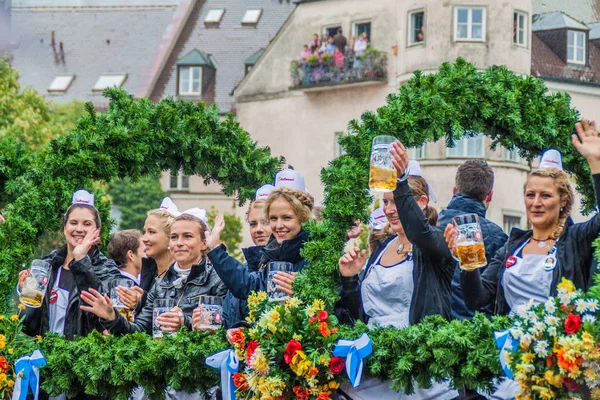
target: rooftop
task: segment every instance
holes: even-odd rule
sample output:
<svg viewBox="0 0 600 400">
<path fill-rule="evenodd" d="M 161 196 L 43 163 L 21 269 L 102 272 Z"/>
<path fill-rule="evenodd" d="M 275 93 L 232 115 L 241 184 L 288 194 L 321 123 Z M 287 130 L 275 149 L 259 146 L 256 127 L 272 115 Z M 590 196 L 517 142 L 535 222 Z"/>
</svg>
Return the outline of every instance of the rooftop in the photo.
<svg viewBox="0 0 600 400">
<path fill-rule="evenodd" d="M 583 30 L 590 30 L 587 26 L 581 23 L 560 11 L 551 12 L 535 15 L 533 19 L 532 31 L 559 29 L 565 28 Z"/>
</svg>

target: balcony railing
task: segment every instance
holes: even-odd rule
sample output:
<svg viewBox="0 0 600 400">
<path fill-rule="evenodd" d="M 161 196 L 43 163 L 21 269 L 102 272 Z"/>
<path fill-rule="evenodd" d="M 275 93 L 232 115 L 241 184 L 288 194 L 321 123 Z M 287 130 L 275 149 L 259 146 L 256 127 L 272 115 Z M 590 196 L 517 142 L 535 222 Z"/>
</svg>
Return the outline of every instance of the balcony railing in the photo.
<svg viewBox="0 0 600 400">
<path fill-rule="evenodd" d="M 332 56 L 325 55 L 321 57 L 311 56 L 307 60 L 293 61 L 291 65 L 291 71 L 293 84 L 292 89 L 304 89 L 323 86 L 331 86 L 370 81 L 387 81 L 387 54 L 370 47 L 364 54 L 357 57 L 345 57 L 344 62 L 336 64 Z"/>
</svg>

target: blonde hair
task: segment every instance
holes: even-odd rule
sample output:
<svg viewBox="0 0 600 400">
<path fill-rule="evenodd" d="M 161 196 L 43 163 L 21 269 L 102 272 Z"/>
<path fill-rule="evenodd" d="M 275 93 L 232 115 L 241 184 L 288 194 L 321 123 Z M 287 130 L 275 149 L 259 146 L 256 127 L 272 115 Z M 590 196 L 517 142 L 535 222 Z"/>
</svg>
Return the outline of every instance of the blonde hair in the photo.
<svg viewBox="0 0 600 400">
<path fill-rule="evenodd" d="M 429 187 L 425 179 L 419 176 L 408 176 L 408 183 L 412 193 L 416 200 L 417 200 L 424 195 L 428 198 L 428 203 L 430 198 L 429 191 Z M 438 214 L 436 209 L 427 204 L 423 211 L 430 225 L 436 226 L 438 221 Z"/>
<path fill-rule="evenodd" d="M 245 215 L 245 218 L 246 222 L 249 222 L 249 214 L 254 210 L 260 209 L 262 210 L 263 209 L 265 204 L 265 200 L 263 199 L 258 199 L 260 200 L 255 200 L 251 202 Z"/>
<path fill-rule="evenodd" d="M 391 228 L 390 222 L 386 222 L 383 229 L 379 230 L 371 230 L 368 240 L 369 247 L 372 254 L 376 252 L 382 242 L 386 240 L 390 237 L 397 235 Z"/>
<path fill-rule="evenodd" d="M 304 191 L 288 188 L 280 188 L 273 191 L 266 200 L 263 211 L 266 219 L 269 220 L 269 209 L 274 200 L 283 199 L 290 204 L 301 223 L 307 222 L 312 219 L 312 210 L 314 206 L 314 197 Z"/>
<path fill-rule="evenodd" d="M 173 223 L 180 221 L 191 221 L 197 224 L 199 229 L 201 241 L 206 241 L 206 233 L 209 229 L 206 223 L 200 219 L 192 215 L 188 214 L 182 214 L 175 218 Z M 208 252 L 208 248 L 205 250 L 200 253 L 204 258 Z"/>
<path fill-rule="evenodd" d="M 571 212 L 574 201 L 574 195 L 573 190 L 569 182 L 568 176 L 564 171 L 553 168 L 546 169 L 542 169 L 531 172 L 528 177 L 524 185 L 524 193 L 525 193 L 528 181 L 533 176 L 549 178 L 553 179 L 554 185 L 558 190 L 561 203 L 565 202 L 564 206 L 561 205 L 561 211 L 559 211 L 559 219 L 555 228 L 552 233 L 551 238 L 556 239 L 563 233 L 565 223 Z"/>
<path fill-rule="evenodd" d="M 162 209 L 154 209 L 147 212 L 147 216 L 154 216 L 161 220 L 165 232 L 168 237 L 172 226 L 175 221 L 175 217 L 167 211 Z"/>
</svg>

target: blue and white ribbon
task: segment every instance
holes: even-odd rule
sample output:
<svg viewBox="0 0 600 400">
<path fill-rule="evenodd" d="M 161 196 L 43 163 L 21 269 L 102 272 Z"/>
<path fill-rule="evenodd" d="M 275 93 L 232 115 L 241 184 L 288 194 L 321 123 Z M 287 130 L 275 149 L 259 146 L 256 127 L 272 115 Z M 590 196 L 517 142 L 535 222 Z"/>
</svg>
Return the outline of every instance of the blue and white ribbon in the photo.
<svg viewBox="0 0 600 400">
<path fill-rule="evenodd" d="M 39 394 L 39 368 L 46 365 L 46 360 L 40 350 L 35 350 L 31 355 L 19 358 L 15 364 L 15 371 L 17 376 L 13 391 L 12 400 L 25 400 L 28 394 L 30 387 L 35 400 L 38 400 Z"/>
<path fill-rule="evenodd" d="M 234 350 L 228 349 L 212 355 L 212 356 L 206 358 L 205 364 L 211 367 L 220 370 L 222 398 L 225 400 L 236 400 L 236 388 L 233 382 L 233 374 L 239 370 L 239 361 Z"/>
<path fill-rule="evenodd" d="M 346 357 L 346 371 L 353 387 L 356 387 L 360 384 L 363 370 L 363 359 L 370 355 L 372 352 L 372 341 L 365 332 L 361 337 L 353 341 L 340 339 L 333 351 L 333 356 Z"/>
<path fill-rule="evenodd" d="M 497 348 L 500 350 L 499 354 L 499 358 L 501 366 L 505 374 L 509 379 L 513 379 L 513 374 L 509 362 L 510 352 L 516 351 L 519 345 L 518 341 L 514 340 L 508 330 L 503 331 L 495 331 L 494 336 Z"/>
</svg>

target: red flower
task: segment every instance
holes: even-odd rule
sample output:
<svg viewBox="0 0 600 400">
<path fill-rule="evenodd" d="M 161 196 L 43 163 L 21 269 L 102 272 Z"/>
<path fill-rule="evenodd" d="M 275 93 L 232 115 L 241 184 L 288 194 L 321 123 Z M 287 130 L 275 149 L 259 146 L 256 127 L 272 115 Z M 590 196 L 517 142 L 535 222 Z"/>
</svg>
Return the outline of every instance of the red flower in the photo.
<svg viewBox="0 0 600 400">
<path fill-rule="evenodd" d="M 324 392 L 322 392 L 317 398 L 316 400 L 331 400 L 328 393 Z"/>
<path fill-rule="evenodd" d="M 564 379 L 563 377 L 563 382 L 566 388 L 571 392 L 575 392 L 579 390 L 580 385 L 573 379 L 566 377 Z"/>
<path fill-rule="evenodd" d="M 286 364 L 290 364 L 294 355 L 295 355 L 297 351 L 302 350 L 302 345 L 299 341 L 295 340 L 290 340 L 287 345 L 286 349 L 284 353 L 284 360 Z"/>
<path fill-rule="evenodd" d="M 242 347 L 245 345 L 245 338 L 244 331 L 243 327 L 238 329 L 234 330 L 231 336 L 231 339 L 234 344 L 237 344 Z"/>
<path fill-rule="evenodd" d="M 330 370 L 333 374 L 338 374 L 343 371 L 345 363 L 343 358 L 335 356 L 336 357 L 331 358 L 329 362 L 329 366 Z"/>
<path fill-rule="evenodd" d="M 246 350 L 246 359 L 249 361 L 252 356 L 254 352 L 259 345 L 259 343 L 253 340 L 251 340 L 248 345 L 247 349 Z"/>
<path fill-rule="evenodd" d="M 309 323 L 311 324 L 315 323 L 317 318 L 317 314 L 314 314 L 311 318 L 310 316 Z"/>
<path fill-rule="evenodd" d="M 581 317 L 582 316 L 578 315 L 569 314 L 567 318 L 564 323 L 565 331 L 568 335 L 573 334 L 579 331 L 581 327 Z"/>
<path fill-rule="evenodd" d="M 249 389 L 249 386 L 246 379 L 245 375 L 241 373 L 237 372 L 233 374 L 233 382 L 236 387 L 237 388 L 242 391 L 245 391 Z"/>
<path fill-rule="evenodd" d="M 320 311 L 318 319 L 319 319 L 319 322 L 325 322 L 328 318 L 329 315 L 328 315 L 327 311 Z"/>
<path fill-rule="evenodd" d="M 549 367 L 550 367 L 556 364 L 556 358 L 557 358 L 555 354 L 552 354 L 546 358 L 546 366 Z"/>
<path fill-rule="evenodd" d="M 7 373 L 10 367 L 10 365 L 9 363 L 4 356 L 0 356 L 0 372 L 5 373 Z"/>
<path fill-rule="evenodd" d="M 309 394 L 308 390 L 300 386 L 294 386 L 293 389 L 294 394 L 295 394 L 298 399 L 305 400 L 309 398 Z"/>
</svg>

